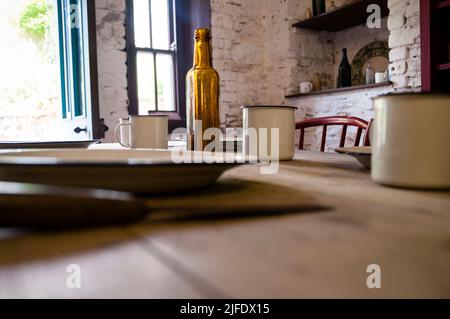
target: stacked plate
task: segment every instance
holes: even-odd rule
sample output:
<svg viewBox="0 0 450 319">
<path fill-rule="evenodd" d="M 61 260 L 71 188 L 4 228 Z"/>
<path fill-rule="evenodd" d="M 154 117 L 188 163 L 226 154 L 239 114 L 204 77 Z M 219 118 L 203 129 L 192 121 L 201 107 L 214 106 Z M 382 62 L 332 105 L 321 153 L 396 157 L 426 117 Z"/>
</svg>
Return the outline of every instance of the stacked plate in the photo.
<svg viewBox="0 0 450 319">
<path fill-rule="evenodd" d="M 370 146 L 368 147 L 345 147 L 336 149 L 336 152 L 342 154 L 346 154 L 352 156 L 358 160 L 365 168 L 370 169 L 371 167 L 372 148 Z"/>
<path fill-rule="evenodd" d="M 140 193 L 162 193 L 183 191 L 205 187 L 214 183 L 226 170 L 241 164 L 245 162 L 242 156 L 231 153 L 204 153 L 198 152 L 155 150 L 111 150 L 49 149 L 47 150 L 21 150 L 2 152 L 0 156 L 0 180 L 4 181 L 93 188 L 98 189 L 107 189 Z"/>
</svg>

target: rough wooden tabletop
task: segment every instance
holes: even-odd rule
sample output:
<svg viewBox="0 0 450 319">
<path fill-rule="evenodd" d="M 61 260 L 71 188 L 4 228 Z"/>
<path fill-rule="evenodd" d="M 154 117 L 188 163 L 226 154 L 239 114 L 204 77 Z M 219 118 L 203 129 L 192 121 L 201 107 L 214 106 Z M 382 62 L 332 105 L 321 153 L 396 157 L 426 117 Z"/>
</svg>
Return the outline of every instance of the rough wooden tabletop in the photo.
<svg viewBox="0 0 450 319">
<path fill-rule="evenodd" d="M 281 212 L 262 216 L 254 214 L 225 217 L 149 219 L 139 224 L 110 228 L 40 233 L 23 230 L 0 230 L 0 298 L 54 298 L 210 298 L 233 297 L 256 298 L 355 297 L 450 297 L 450 192 L 424 192 L 383 187 L 372 182 L 368 171 L 362 168 L 353 158 L 343 155 L 300 152 L 292 162 L 283 163 L 277 175 L 260 175 L 258 166 L 242 166 L 227 172 L 216 187 L 206 192 L 172 198 L 150 198 L 149 205 L 163 205 L 175 201 L 192 205 L 193 202 L 212 201 L 227 206 L 231 200 L 243 204 L 242 196 L 249 193 L 249 200 L 275 205 L 288 202 L 316 206 L 320 209 L 303 209 L 296 213 Z M 381 289 L 369 289 L 366 284 L 367 268 L 371 263 L 381 266 Z M 68 289 L 68 265 L 79 265 L 81 272 L 81 289 Z"/>
</svg>

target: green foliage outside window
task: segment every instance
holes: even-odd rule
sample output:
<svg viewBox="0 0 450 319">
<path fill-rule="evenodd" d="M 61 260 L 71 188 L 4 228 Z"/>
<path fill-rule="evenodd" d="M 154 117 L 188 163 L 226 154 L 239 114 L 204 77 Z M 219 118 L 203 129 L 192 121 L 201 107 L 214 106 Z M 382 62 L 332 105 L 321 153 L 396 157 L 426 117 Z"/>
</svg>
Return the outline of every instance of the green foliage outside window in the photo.
<svg viewBox="0 0 450 319">
<path fill-rule="evenodd" d="M 56 61 L 56 54 L 55 47 L 56 49 L 55 37 L 51 35 L 56 33 L 56 27 L 54 15 L 54 6 L 46 0 L 34 0 L 27 4 L 26 6 L 20 14 L 18 24 L 23 37 L 32 41 L 38 48 L 44 60 L 52 64 Z"/>
<path fill-rule="evenodd" d="M 26 7 L 20 16 L 19 25 L 24 35 L 28 38 L 38 43 L 42 44 L 45 40 L 50 30 L 52 22 L 52 11 L 53 7 L 44 0 L 35 0 Z"/>
</svg>

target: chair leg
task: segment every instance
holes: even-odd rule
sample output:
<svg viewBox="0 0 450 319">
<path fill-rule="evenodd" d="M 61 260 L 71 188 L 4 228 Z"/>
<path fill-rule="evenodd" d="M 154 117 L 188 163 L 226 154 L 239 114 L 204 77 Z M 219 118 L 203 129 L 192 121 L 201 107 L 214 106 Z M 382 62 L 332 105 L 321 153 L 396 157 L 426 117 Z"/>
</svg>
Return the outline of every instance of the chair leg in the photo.
<svg viewBox="0 0 450 319">
<path fill-rule="evenodd" d="M 369 146 L 371 145 L 370 138 L 370 134 L 373 124 L 373 120 L 372 118 L 369 122 L 368 127 L 367 127 L 364 139 L 364 146 Z"/>
<path fill-rule="evenodd" d="M 343 127 L 340 143 L 340 147 L 344 147 L 345 145 L 346 136 L 347 132 L 347 127 L 349 126 L 345 125 Z"/>
<path fill-rule="evenodd" d="M 301 133 L 299 145 L 299 150 L 303 150 L 304 148 L 304 141 L 305 129 L 302 128 L 301 131 Z"/>
<path fill-rule="evenodd" d="M 321 152 L 324 152 L 325 150 L 326 141 L 327 133 L 327 125 L 324 125 L 323 130 L 322 137 L 321 148 Z"/>
<path fill-rule="evenodd" d="M 358 128 L 358 129 L 355 141 L 355 146 L 359 146 L 362 134 L 363 129 L 362 128 Z"/>
</svg>

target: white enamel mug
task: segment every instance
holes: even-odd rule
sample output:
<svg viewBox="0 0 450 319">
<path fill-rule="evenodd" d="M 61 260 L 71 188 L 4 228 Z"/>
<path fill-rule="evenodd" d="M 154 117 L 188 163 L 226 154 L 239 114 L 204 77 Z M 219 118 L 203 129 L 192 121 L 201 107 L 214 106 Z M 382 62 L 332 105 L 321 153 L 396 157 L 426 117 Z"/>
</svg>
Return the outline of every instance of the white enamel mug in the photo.
<svg viewBox="0 0 450 319">
<path fill-rule="evenodd" d="M 168 149 L 168 116 L 164 115 L 149 115 L 147 116 L 130 116 L 129 122 L 123 121 L 115 128 L 115 136 L 120 145 L 126 148 L 138 149 L 142 148 L 155 149 Z M 120 136 L 119 132 L 127 127 L 129 127 L 129 143 Z"/>
<path fill-rule="evenodd" d="M 387 95 L 374 98 L 375 117 L 371 134 L 372 150 L 372 179 L 379 183 L 392 186 L 411 188 L 434 189 L 441 189 L 450 188 L 450 95 L 428 94 L 412 94 Z"/>
<path fill-rule="evenodd" d="M 273 160 L 288 161 L 293 159 L 295 151 L 295 113 L 296 107 L 288 106 L 243 106 L 244 133 L 244 150 L 246 155 L 256 156 L 262 160 Z M 272 134 L 273 130 L 278 131 L 278 137 Z M 255 140 L 254 133 L 258 134 Z"/>
<path fill-rule="evenodd" d="M 312 91 L 314 87 L 313 83 L 309 82 L 300 82 L 300 93 L 304 94 L 312 92 Z"/>
</svg>

